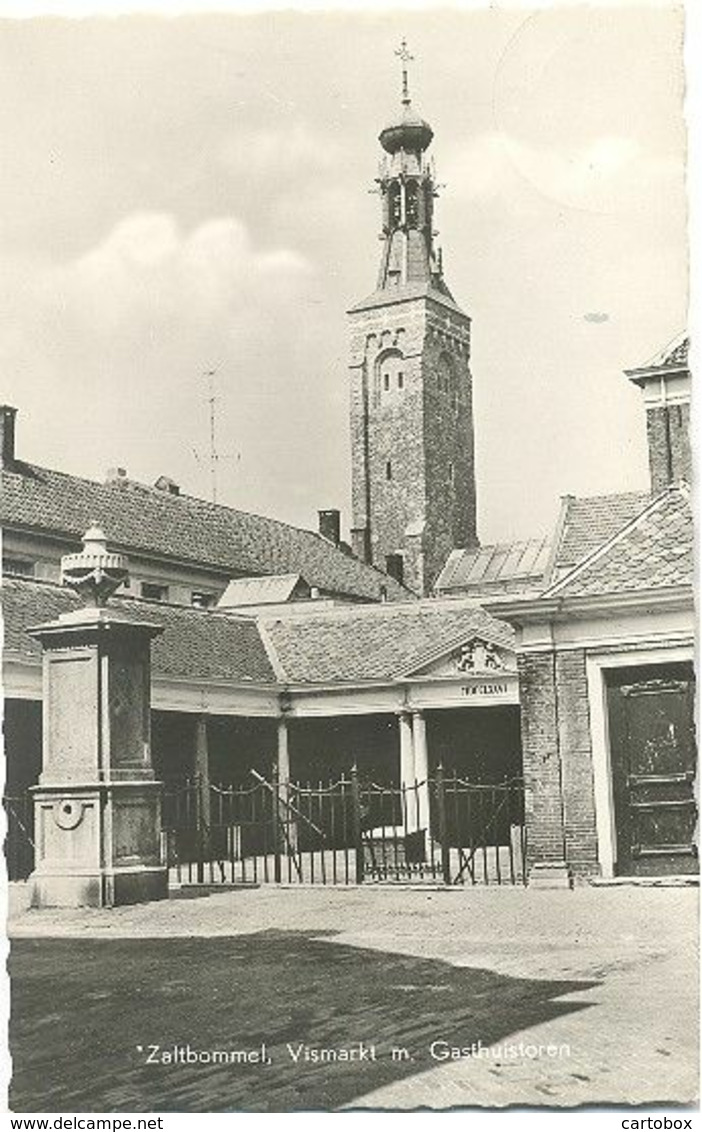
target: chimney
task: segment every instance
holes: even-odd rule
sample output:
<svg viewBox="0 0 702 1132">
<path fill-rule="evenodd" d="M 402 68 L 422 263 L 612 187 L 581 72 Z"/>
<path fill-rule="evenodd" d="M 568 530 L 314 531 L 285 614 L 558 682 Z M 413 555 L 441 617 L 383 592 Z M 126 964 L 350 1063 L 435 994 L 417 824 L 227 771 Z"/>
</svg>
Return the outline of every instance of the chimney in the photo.
<svg viewBox="0 0 702 1132">
<path fill-rule="evenodd" d="M 404 557 L 401 552 L 397 552 L 386 555 L 386 573 L 391 577 L 401 584 L 403 584 L 404 578 Z"/>
<path fill-rule="evenodd" d="M 370 533 L 368 527 L 357 527 L 351 529 L 351 542 L 354 555 L 362 561 L 369 564 L 371 563 Z"/>
<path fill-rule="evenodd" d="M 318 510 L 318 524 L 319 534 L 336 546 L 339 545 L 341 538 L 341 518 L 340 511 L 336 509 Z"/>
<path fill-rule="evenodd" d="M 120 467 L 112 467 L 107 469 L 106 482 L 114 482 L 127 478 L 127 469 Z"/>
<path fill-rule="evenodd" d="M 689 338 L 685 335 L 675 340 L 645 365 L 625 372 L 629 379 L 642 390 L 646 412 L 651 490 L 653 495 L 658 495 L 671 485 L 682 480 L 691 481 L 692 461 L 689 429 L 691 377 L 688 364 Z"/>
<path fill-rule="evenodd" d="M 180 493 L 180 486 L 171 478 L 165 475 L 161 475 L 155 482 L 155 488 L 160 491 L 177 497 Z"/>
<path fill-rule="evenodd" d="M 15 429 L 17 409 L 8 405 L 0 405 L 0 469 L 11 469 L 15 462 Z"/>
</svg>

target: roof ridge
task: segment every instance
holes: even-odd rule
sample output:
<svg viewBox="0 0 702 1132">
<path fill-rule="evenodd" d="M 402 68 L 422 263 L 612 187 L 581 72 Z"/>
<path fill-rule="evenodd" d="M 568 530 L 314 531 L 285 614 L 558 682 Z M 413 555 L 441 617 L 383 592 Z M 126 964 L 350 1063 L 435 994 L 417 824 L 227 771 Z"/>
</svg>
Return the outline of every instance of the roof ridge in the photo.
<svg viewBox="0 0 702 1132">
<path fill-rule="evenodd" d="M 154 485 L 127 476 L 112 480 L 100 480 L 25 461 L 17 461 L 18 465 L 40 473 L 45 473 L 67 480 L 77 480 L 95 487 L 110 490 L 114 488 L 143 491 L 156 498 L 171 502 L 177 505 L 183 502 L 230 514 L 239 515 L 256 519 L 307 535 L 323 543 L 327 548 L 340 553 L 363 566 L 371 568 L 382 574 L 378 568 L 363 562 L 354 555 L 347 554 L 332 542 L 310 528 L 295 525 L 285 520 L 232 506 L 228 504 L 211 501 L 192 494 L 179 492 L 176 496 L 161 490 Z M 13 469 L 1 469 L 11 473 Z"/>
<path fill-rule="evenodd" d="M 591 502 L 597 500 L 606 500 L 610 501 L 615 499 L 641 497 L 650 497 L 650 491 L 643 489 L 633 489 L 626 491 L 608 493 L 585 496 L 572 496 L 568 497 L 573 503 L 584 502 Z"/>
<path fill-rule="evenodd" d="M 172 610 L 183 613 L 210 618 L 214 617 L 228 621 L 253 622 L 253 617 L 216 608 L 207 608 L 144 598 L 139 595 L 118 593 L 112 596 L 111 601 L 124 605 L 135 605 L 141 608 Z M 44 587 L 62 593 L 76 601 L 81 600 L 78 594 L 68 586 L 59 581 L 45 578 L 10 575 L 3 577 L 1 590 L 6 588 L 27 589 Z M 109 610 L 110 606 L 105 607 Z"/>
<path fill-rule="evenodd" d="M 103 520 L 108 538 L 130 553 L 162 553 L 246 576 L 269 576 L 282 573 L 310 575 L 308 581 L 330 593 L 354 596 L 370 602 L 382 598 L 381 586 L 386 586 L 391 599 L 413 599 L 410 591 L 374 564 L 368 563 L 309 527 L 298 526 L 284 520 L 186 494 L 171 495 L 149 484 L 130 478 L 102 481 L 23 461 L 7 472 L 8 502 L 4 511 L 9 523 L 27 524 L 75 538 L 82 534 L 92 510 L 113 512 L 114 529 L 109 529 L 107 517 Z M 206 529 L 199 552 L 177 532 L 176 516 L 186 525 Z M 148 509 L 136 531 L 134 511 L 148 500 Z M 39 521 L 27 506 L 36 496 Z M 167 527 L 170 532 L 168 539 L 163 532 Z"/>
</svg>

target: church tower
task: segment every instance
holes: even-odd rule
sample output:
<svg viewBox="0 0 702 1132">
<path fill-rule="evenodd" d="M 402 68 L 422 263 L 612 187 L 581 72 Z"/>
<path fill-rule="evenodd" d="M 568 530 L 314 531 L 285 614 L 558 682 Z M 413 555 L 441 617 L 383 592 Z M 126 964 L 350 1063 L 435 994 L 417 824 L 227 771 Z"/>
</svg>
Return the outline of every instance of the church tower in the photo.
<svg viewBox="0 0 702 1132">
<path fill-rule="evenodd" d="M 378 136 L 384 152 L 376 182 L 382 210 L 381 259 L 376 291 L 349 310 L 351 329 L 351 419 L 352 441 L 353 542 L 356 555 L 399 578 L 416 594 L 427 595 L 452 549 L 477 545 L 469 317 L 456 304 L 444 280 L 441 253 L 435 248 L 434 203 L 437 193 L 433 162 L 426 157 L 434 131 L 413 109 L 408 90 L 407 64 L 410 57 L 404 42 L 397 53 L 403 62 L 401 112 Z"/>
</svg>

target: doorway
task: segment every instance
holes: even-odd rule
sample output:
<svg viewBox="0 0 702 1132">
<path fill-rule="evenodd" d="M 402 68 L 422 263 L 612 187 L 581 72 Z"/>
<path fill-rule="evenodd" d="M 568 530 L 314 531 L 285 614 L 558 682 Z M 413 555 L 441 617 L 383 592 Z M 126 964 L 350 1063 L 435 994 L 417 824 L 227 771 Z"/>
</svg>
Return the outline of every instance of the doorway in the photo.
<svg viewBox="0 0 702 1132">
<path fill-rule="evenodd" d="M 691 663 L 616 669 L 607 675 L 607 696 L 618 875 L 663 875 L 696 873 L 698 869 L 696 838 L 697 808 L 695 800 L 696 748 L 694 720 L 694 673 Z"/>
</svg>

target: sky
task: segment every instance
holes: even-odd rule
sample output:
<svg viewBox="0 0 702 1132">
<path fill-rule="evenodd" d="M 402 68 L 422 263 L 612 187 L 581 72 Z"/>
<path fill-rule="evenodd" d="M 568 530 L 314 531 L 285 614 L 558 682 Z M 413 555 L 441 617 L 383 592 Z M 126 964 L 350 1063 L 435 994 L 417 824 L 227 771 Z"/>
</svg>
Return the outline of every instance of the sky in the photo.
<svg viewBox="0 0 702 1132">
<path fill-rule="evenodd" d="M 647 487 L 645 427 L 640 395 L 621 371 L 644 362 L 685 327 L 687 302 L 683 18 L 677 6 L 610 6 L 542 9 L 230 14 L 0 20 L 0 377 L 0 400 L 18 406 L 18 456 L 32 462 L 100 480 L 115 465 L 147 484 L 167 473 L 188 493 L 210 497 L 208 370 L 216 372 L 219 501 L 311 527 L 318 508 L 340 507 L 346 532 L 351 524 L 346 309 L 373 290 L 380 255 L 378 198 L 370 192 L 380 151 L 376 135 L 399 106 L 399 72 L 394 50 L 404 35 L 415 58 L 409 75 L 414 105 L 432 123 L 440 193 L 436 216 L 448 285 L 471 318 L 479 524 L 482 541 L 504 541 L 549 531 L 562 493 L 591 494 Z"/>
</svg>

